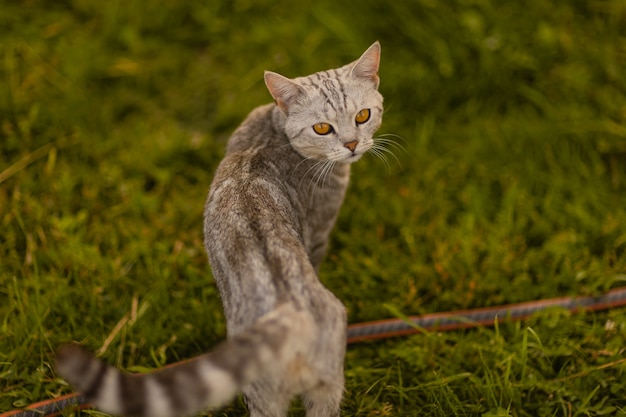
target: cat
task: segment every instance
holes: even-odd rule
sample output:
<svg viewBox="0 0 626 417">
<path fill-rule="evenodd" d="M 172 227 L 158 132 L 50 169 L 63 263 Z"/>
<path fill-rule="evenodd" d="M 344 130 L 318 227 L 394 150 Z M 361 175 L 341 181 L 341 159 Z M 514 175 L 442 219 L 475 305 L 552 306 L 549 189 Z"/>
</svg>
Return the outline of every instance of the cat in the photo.
<svg viewBox="0 0 626 417">
<path fill-rule="evenodd" d="M 64 345 L 57 353 L 56 366 L 58 373 L 99 410 L 115 415 L 164 417 L 189 415 L 225 404 L 242 391 L 251 417 L 285 417 L 292 397 L 301 396 L 307 417 L 339 417 L 344 384 L 344 362 L 347 328 L 347 317 L 344 305 L 320 283 L 317 274 L 349 182 L 350 165 L 369 151 L 376 151 L 374 133 L 381 125 L 383 109 L 378 74 L 381 46 L 376 41 L 354 63 L 292 80 L 269 70 L 263 76 L 274 103 L 255 108 L 233 134 L 212 182 L 204 213 L 205 246 L 225 311 L 228 338 L 210 353 L 148 374 L 128 374 L 104 363 L 77 344 Z"/>
</svg>

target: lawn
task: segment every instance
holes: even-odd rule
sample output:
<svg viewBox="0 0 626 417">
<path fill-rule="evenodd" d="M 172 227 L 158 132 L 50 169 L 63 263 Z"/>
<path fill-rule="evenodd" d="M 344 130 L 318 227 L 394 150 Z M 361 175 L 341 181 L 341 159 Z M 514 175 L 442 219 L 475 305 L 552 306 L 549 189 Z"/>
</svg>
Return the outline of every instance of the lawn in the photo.
<svg viewBox="0 0 626 417">
<path fill-rule="evenodd" d="M 110 362 L 131 371 L 146 371 L 207 351 L 225 336 L 224 316 L 202 245 L 202 210 L 207 191 L 229 135 L 251 109 L 270 100 L 262 78 L 265 68 L 293 77 L 342 65 L 358 57 L 375 39 L 382 44 L 381 87 L 387 112 L 380 132 L 397 143 L 387 163 L 371 155 L 354 164 L 351 186 L 320 274 L 322 280 L 347 306 L 351 324 L 390 317 L 489 306 L 563 296 L 593 295 L 626 285 L 626 4 L 621 0 L 582 0 L 554 2 L 434 0 L 344 2 L 320 0 L 297 7 L 287 1 L 188 1 L 2 0 L 0 16 L 0 413 L 71 392 L 52 367 L 53 352 L 61 343 L 78 340 Z M 452 332 L 437 332 L 349 346 L 346 364 L 345 416 L 626 416 L 626 308 L 576 314 L 555 308 L 524 321 Z M 241 398 L 211 416 L 246 416 Z M 292 415 L 302 415 L 301 405 L 294 403 Z"/>
</svg>

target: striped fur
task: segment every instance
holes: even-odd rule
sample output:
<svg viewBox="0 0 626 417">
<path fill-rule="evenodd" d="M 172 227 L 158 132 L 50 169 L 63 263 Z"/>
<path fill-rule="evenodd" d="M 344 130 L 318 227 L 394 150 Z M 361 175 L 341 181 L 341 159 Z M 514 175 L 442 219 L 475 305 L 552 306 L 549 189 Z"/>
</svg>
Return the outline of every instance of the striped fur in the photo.
<svg viewBox="0 0 626 417">
<path fill-rule="evenodd" d="M 127 374 L 105 364 L 77 344 L 64 346 L 57 353 L 57 371 L 102 411 L 115 415 L 169 417 L 190 415 L 225 404 L 239 392 L 243 392 L 252 417 L 284 417 L 292 396 L 301 395 L 308 417 L 338 417 L 343 388 L 343 367 L 346 337 L 346 314 L 343 304 L 319 282 L 317 273 L 348 184 L 350 165 L 374 146 L 373 135 L 382 121 L 382 96 L 377 92 L 380 45 L 376 42 L 356 61 L 343 67 L 293 79 L 266 71 L 265 82 L 276 103 L 256 108 L 234 133 L 229 142 L 226 155 L 215 174 L 205 208 L 205 245 L 222 300 L 228 327 L 228 339 L 208 354 L 147 374 Z M 312 127 L 320 122 L 331 126 L 327 134 L 319 135 Z M 365 121 L 355 122 L 356 115 L 366 108 L 371 116 Z"/>
<path fill-rule="evenodd" d="M 242 387 L 278 367 L 285 361 L 289 363 L 303 350 L 311 334 L 311 326 L 301 312 L 296 311 L 291 304 L 285 304 L 260 319 L 254 326 L 221 344 L 211 353 L 147 374 L 128 374 L 102 362 L 81 346 L 76 344 L 65 345 L 57 352 L 57 369 L 77 390 L 102 411 L 115 415 L 146 416 L 160 417 L 189 415 L 207 408 L 218 407 L 229 401 Z"/>
</svg>

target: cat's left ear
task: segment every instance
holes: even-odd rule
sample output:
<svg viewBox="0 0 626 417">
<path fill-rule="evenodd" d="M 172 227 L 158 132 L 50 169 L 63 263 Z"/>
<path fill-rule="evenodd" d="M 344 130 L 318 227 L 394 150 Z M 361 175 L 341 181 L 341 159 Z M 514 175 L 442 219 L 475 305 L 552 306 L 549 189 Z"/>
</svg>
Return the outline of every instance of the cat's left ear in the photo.
<svg viewBox="0 0 626 417">
<path fill-rule="evenodd" d="M 351 70 L 351 76 L 359 78 L 364 78 L 373 82 L 378 89 L 379 82 L 379 78 L 378 74 L 381 51 L 380 43 L 376 41 L 367 49 L 357 61 L 355 61 Z"/>
<path fill-rule="evenodd" d="M 284 113 L 288 112 L 289 105 L 295 100 L 305 93 L 300 85 L 286 77 L 274 72 L 269 71 L 265 71 L 264 77 L 265 83 L 276 104 Z"/>
</svg>

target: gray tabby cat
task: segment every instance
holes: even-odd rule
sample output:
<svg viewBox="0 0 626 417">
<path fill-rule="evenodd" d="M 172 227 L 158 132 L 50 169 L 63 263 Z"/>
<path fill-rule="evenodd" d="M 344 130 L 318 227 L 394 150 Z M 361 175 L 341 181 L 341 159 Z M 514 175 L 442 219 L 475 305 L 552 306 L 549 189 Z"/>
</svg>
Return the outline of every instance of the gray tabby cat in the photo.
<svg viewBox="0 0 626 417">
<path fill-rule="evenodd" d="M 148 374 L 127 374 L 105 364 L 77 345 L 64 345 L 57 354 L 57 371 L 100 410 L 116 415 L 167 417 L 193 414 L 205 409 L 224 405 L 239 392 L 243 392 L 252 417 L 285 416 L 291 399 L 300 394 L 308 417 L 338 416 L 344 383 L 343 366 L 345 352 L 347 319 L 343 304 L 319 282 L 317 273 L 349 181 L 350 165 L 370 149 L 376 152 L 373 135 L 381 124 L 384 100 L 378 91 L 380 46 L 376 41 L 357 61 L 342 67 L 291 80 L 273 72 L 265 72 L 265 82 L 276 103 L 255 108 L 229 140 L 226 155 L 216 172 L 205 208 L 205 245 L 223 303 L 229 338 L 212 352 L 183 363 Z"/>
</svg>

